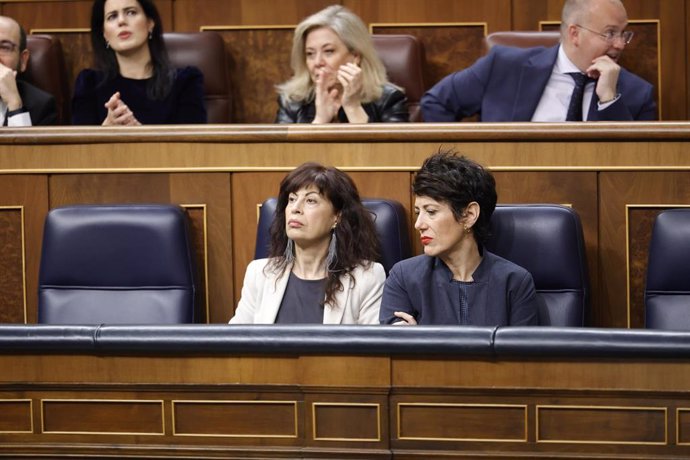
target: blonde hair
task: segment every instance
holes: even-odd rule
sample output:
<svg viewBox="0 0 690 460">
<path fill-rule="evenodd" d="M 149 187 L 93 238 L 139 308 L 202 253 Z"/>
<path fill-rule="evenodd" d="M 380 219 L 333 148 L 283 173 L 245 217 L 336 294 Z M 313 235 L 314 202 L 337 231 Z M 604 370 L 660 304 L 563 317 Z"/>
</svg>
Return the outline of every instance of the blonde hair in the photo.
<svg viewBox="0 0 690 460">
<path fill-rule="evenodd" d="M 359 56 L 363 79 L 362 102 L 367 103 L 379 99 L 382 94 L 383 85 L 388 82 L 385 68 L 374 48 L 370 35 L 366 27 L 359 17 L 346 8 L 339 5 L 332 5 L 308 17 L 297 26 L 294 32 L 291 56 L 292 78 L 276 87 L 282 98 L 287 101 L 300 101 L 309 102 L 314 99 L 314 86 L 306 63 L 305 44 L 307 36 L 312 30 L 323 27 L 327 27 L 334 31 L 347 47 L 350 52 Z"/>
</svg>

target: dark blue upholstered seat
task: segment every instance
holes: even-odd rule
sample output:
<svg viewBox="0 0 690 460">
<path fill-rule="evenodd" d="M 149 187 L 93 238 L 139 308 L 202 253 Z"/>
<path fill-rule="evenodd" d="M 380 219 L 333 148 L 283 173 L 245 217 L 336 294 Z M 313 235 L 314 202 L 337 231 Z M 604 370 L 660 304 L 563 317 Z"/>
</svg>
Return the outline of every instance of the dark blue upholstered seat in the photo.
<svg viewBox="0 0 690 460">
<path fill-rule="evenodd" d="M 498 205 L 492 217 L 492 235 L 486 246 L 490 251 L 523 267 L 532 274 L 540 303 L 539 324 L 554 326 L 584 326 L 590 293 L 584 241 L 580 220 L 576 212 L 570 208 L 556 205 L 536 205 Z"/>
<path fill-rule="evenodd" d="M 54 324 L 172 324 L 193 322 L 195 293 L 193 259 L 188 237 L 186 215 L 181 208 L 171 205 L 87 205 L 57 208 L 50 211 L 46 217 L 39 280 L 39 322 Z"/>
<path fill-rule="evenodd" d="M 387 274 L 394 263 L 412 256 L 409 236 L 408 223 L 404 209 L 400 203 L 394 200 L 366 198 L 361 200 L 367 209 L 373 213 L 377 233 L 381 246 L 381 262 Z M 268 257 L 269 246 L 270 242 L 269 229 L 274 217 L 277 203 L 277 198 L 269 198 L 262 204 L 259 217 L 255 250 L 255 259 Z"/>
<path fill-rule="evenodd" d="M 645 324 L 646 328 L 672 330 L 690 330 L 690 261 L 690 209 L 671 209 L 661 212 L 656 218 L 652 233 L 648 256 L 647 282 L 645 292 L 646 319 Z"/>
</svg>

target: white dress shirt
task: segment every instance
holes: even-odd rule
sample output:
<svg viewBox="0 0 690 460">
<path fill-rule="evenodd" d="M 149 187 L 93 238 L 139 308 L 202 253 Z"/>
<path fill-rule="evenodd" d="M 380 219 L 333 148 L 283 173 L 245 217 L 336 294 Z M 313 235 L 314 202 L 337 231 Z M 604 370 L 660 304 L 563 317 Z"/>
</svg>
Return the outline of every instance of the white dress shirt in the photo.
<svg viewBox="0 0 690 460">
<path fill-rule="evenodd" d="M 558 55 L 550 77 L 540 99 L 531 121 L 544 122 L 564 122 L 566 118 L 570 101 L 575 84 L 574 79 L 568 74 L 571 72 L 581 72 L 567 56 L 562 46 L 559 46 Z M 590 81 L 585 86 L 583 98 L 583 120 L 587 121 L 589 109 L 594 92 L 596 83 L 595 81 Z M 603 110 L 617 100 L 617 98 L 604 104 L 598 103 L 598 110 Z"/>
<path fill-rule="evenodd" d="M 27 110 L 26 112 L 20 113 L 10 117 L 7 121 L 7 127 L 17 127 L 32 126 L 32 122 L 31 119 L 30 114 Z M 0 126 L 5 126 L 5 119 L 7 112 L 7 106 L 4 101 L 0 100 Z"/>
</svg>

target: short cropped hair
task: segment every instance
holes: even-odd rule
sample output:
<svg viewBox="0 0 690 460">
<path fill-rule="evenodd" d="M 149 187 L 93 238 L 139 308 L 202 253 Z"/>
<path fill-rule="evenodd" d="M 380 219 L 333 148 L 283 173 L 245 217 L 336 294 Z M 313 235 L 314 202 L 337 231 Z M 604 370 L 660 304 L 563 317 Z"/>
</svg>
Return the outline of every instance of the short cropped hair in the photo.
<svg viewBox="0 0 690 460">
<path fill-rule="evenodd" d="M 276 87 L 284 101 L 291 102 L 301 101 L 309 102 L 314 99 L 314 86 L 306 64 L 305 44 L 307 36 L 312 30 L 324 27 L 329 28 L 334 31 L 347 47 L 350 52 L 360 56 L 360 65 L 363 77 L 362 102 L 367 103 L 379 99 L 382 94 L 384 84 L 388 83 L 385 68 L 374 47 L 368 30 L 360 18 L 348 9 L 339 5 L 332 5 L 308 17 L 297 26 L 294 32 L 291 56 L 292 78 Z"/>
<path fill-rule="evenodd" d="M 489 234 L 491 217 L 496 207 L 497 197 L 495 180 L 492 174 L 479 164 L 463 156 L 458 156 L 454 151 L 440 151 L 426 159 L 416 175 L 413 184 L 413 191 L 416 196 L 425 196 L 449 205 L 456 220 L 460 221 L 468 204 L 474 201 L 479 204 L 480 211 L 478 219 L 472 229 L 477 242 L 484 244 Z"/>
</svg>

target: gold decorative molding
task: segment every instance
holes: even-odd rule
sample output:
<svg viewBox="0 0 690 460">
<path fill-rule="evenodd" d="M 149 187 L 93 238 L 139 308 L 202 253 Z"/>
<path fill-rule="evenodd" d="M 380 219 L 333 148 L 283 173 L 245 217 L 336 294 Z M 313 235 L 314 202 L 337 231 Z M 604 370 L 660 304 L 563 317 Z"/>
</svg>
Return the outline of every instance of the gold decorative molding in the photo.
<svg viewBox="0 0 690 460">
<path fill-rule="evenodd" d="M 0 434 L 12 434 L 29 433 L 33 433 L 34 429 L 33 404 L 33 399 L 0 399 L 0 405 L 10 403 L 28 403 L 29 407 L 29 412 L 30 430 L 0 430 Z"/>
<path fill-rule="evenodd" d="M 314 402 L 312 405 L 312 439 L 316 441 L 328 441 L 351 442 L 381 442 L 381 409 L 379 403 L 356 403 L 334 402 Z M 375 438 L 341 438 L 321 437 L 317 436 L 317 407 L 351 407 L 376 408 L 376 430 L 377 434 Z"/>
<path fill-rule="evenodd" d="M 461 441 L 484 442 L 528 442 L 528 422 L 527 405 L 517 404 L 488 404 L 466 403 L 398 403 L 396 408 L 397 416 L 397 438 L 401 440 L 443 441 Z M 480 408 L 495 409 L 499 408 L 516 409 L 522 409 L 524 414 L 524 434 L 523 438 L 508 439 L 494 438 L 475 438 L 423 437 L 401 436 L 401 407 L 446 407 L 469 408 Z"/>
<path fill-rule="evenodd" d="M 663 407 L 612 406 L 569 405 L 536 405 L 535 411 L 536 423 L 536 443 L 557 443 L 580 444 L 604 444 L 627 445 L 668 445 L 668 431 L 667 408 Z M 651 441 L 628 441 L 606 440 L 572 440 L 568 439 L 546 440 L 540 439 L 540 411 L 545 409 L 547 410 L 551 409 L 556 410 L 560 409 L 569 410 L 578 410 L 603 411 L 607 410 L 612 411 L 628 411 L 632 412 L 636 411 L 659 412 L 664 413 L 664 441 L 659 442 Z"/>
<path fill-rule="evenodd" d="M 41 427 L 41 434 L 76 434 L 99 435 L 129 435 L 152 436 L 160 436 L 165 435 L 165 425 L 164 400 L 139 400 L 117 399 L 40 399 Z M 73 403 L 78 404 L 89 403 L 112 404 L 137 404 L 144 405 L 148 404 L 160 406 L 161 428 L 160 432 L 130 432 L 108 431 L 101 432 L 97 431 L 51 431 L 45 429 L 45 405 L 51 403 Z"/>
</svg>

